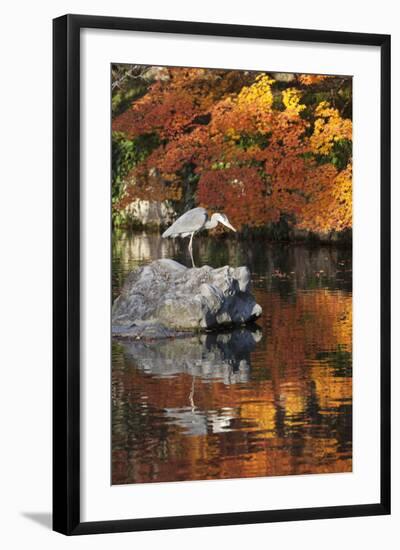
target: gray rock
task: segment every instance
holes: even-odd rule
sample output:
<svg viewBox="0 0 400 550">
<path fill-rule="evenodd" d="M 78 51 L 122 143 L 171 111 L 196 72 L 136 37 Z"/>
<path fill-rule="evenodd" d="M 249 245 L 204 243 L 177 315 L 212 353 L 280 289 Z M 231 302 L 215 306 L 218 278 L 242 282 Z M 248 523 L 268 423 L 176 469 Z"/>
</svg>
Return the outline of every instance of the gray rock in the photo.
<svg viewBox="0 0 400 550">
<path fill-rule="evenodd" d="M 293 81 L 296 79 L 296 75 L 294 73 L 274 72 L 275 73 L 271 73 L 271 75 L 275 80 L 279 82 L 288 83 Z"/>
<path fill-rule="evenodd" d="M 128 204 L 119 212 L 123 220 L 128 223 L 132 223 L 139 226 L 158 228 L 162 225 L 167 225 L 173 222 L 176 215 L 174 210 L 168 201 L 150 201 L 142 199 L 135 199 Z M 135 186 L 135 180 L 131 178 L 130 180 L 125 183 L 125 187 L 131 186 Z"/>
<path fill-rule="evenodd" d="M 262 310 L 250 292 L 250 273 L 247 267 L 234 268 L 227 266 L 216 269 L 206 266 L 199 268 L 188 268 L 170 259 L 161 259 L 131 272 L 127 277 L 120 296 L 115 300 L 112 310 L 113 334 L 120 336 L 128 336 L 132 338 L 163 338 L 170 337 L 182 331 L 197 331 L 212 330 L 234 325 L 242 325 L 255 320 L 261 315 Z"/>
</svg>

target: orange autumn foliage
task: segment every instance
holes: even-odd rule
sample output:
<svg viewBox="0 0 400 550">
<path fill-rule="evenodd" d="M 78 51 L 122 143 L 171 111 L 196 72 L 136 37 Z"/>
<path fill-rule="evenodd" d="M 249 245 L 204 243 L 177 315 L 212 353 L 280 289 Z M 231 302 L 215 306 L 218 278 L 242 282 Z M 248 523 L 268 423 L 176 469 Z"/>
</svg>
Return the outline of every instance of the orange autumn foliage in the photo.
<svg viewBox="0 0 400 550">
<path fill-rule="evenodd" d="M 298 76 L 298 81 L 302 84 L 308 86 L 318 84 L 323 81 L 330 77 L 329 76 L 323 75 L 322 75 L 303 74 Z"/>
<path fill-rule="evenodd" d="M 328 232 L 332 225 L 339 231 L 351 227 L 352 221 L 352 168 L 349 164 L 344 170 L 338 172 L 332 167 L 331 169 L 332 173 L 327 179 L 327 183 L 315 191 L 302 210 L 298 225 L 300 228 Z M 329 212 L 329 216 L 325 214 Z"/>
<path fill-rule="evenodd" d="M 302 100 L 303 91 L 292 86 L 282 90 L 275 86 L 275 81 L 264 73 L 254 74 L 237 71 L 224 71 L 173 68 L 168 70 L 170 78 L 157 81 L 151 85 L 147 93 L 113 121 L 113 130 L 124 133 L 130 139 L 147 134 L 157 134 L 161 144 L 149 154 L 146 159 L 136 165 L 127 178 L 128 184 L 125 195 L 117 207 L 121 208 L 136 198 L 179 201 L 184 195 L 185 179 L 189 171 L 197 182 L 196 202 L 211 210 L 222 208 L 236 226 L 263 227 L 278 221 L 283 216 L 302 229 L 324 232 L 349 228 L 352 224 L 351 157 L 345 169 L 340 170 L 332 159 L 338 146 L 352 140 L 352 121 L 340 115 L 339 110 L 323 100 L 310 109 Z M 316 85 L 330 77 L 319 75 L 297 75 L 297 81 L 304 86 Z"/>
</svg>

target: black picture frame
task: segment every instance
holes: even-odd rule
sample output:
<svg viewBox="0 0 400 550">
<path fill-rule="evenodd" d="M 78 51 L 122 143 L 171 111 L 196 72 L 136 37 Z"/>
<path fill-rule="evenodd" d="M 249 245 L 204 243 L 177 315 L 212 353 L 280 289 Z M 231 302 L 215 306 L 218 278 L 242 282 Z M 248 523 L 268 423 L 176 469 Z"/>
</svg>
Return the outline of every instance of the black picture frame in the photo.
<svg viewBox="0 0 400 550">
<path fill-rule="evenodd" d="M 53 309 L 53 530 L 70 535 L 257 523 L 379 515 L 390 514 L 390 35 L 278 28 L 238 25 L 78 15 L 66 15 L 53 20 L 53 201 Z M 85 28 L 217 36 L 221 37 L 250 38 L 370 46 L 379 46 L 381 53 L 381 170 L 380 174 L 381 212 L 381 267 L 381 349 L 380 353 L 381 383 L 380 391 L 381 407 L 380 477 L 381 487 L 380 502 L 356 505 L 213 514 L 90 522 L 81 522 L 80 517 L 80 86 L 80 31 Z"/>
</svg>

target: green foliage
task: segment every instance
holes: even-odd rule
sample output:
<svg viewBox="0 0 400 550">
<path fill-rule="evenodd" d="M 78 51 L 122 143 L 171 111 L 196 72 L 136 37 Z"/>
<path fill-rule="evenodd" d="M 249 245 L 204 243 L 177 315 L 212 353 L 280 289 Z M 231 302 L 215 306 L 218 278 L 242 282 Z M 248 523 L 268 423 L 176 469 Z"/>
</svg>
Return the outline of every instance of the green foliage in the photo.
<svg viewBox="0 0 400 550">
<path fill-rule="evenodd" d="M 338 170 L 344 170 L 348 164 L 351 158 L 352 154 L 352 142 L 347 139 L 340 139 L 334 143 L 332 150 L 329 155 L 315 155 L 318 164 L 332 163 Z"/>
<path fill-rule="evenodd" d="M 185 182 L 184 188 L 184 192 L 181 199 L 178 204 L 173 205 L 177 208 L 177 210 L 183 213 L 187 210 L 196 206 L 196 202 L 195 198 L 197 189 L 197 185 L 199 180 L 199 175 L 194 173 L 194 166 L 191 164 L 187 164 L 179 174 Z"/>
<path fill-rule="evenodd" d="M 117 116 L 126 110 L 134 100 L 138 99 L 142 96 L 147 92 L 148 86 L 146 83 L 141 82 L 132 87 L 127 90 L 119 90 L 115 93 L 113 93 L 112 100 L 112 115 L 113 117 Z"/>
<path fill-rule="evenodd" d="M 316 105 L 326 100 L 333 107 L 339 110 L 340 113 L 343 118 L 352 118 L 352 80 L 347 78 L 346 79 L 328 80 L 316 86 L 303 86 L 302 102 L 306 107 L 302 114 L 305 119 L 309 120 L 313 120 L 313 110 Z"/>
<path fill-rule="evenodd" d="M 331 157 L 330 162 L 339 170 L 344 170 L 348 164 L 352 155 L 352 142 L 347 139 L 341 139 L 334 143 L 332 152 L 330 156 Z"/>
<path fill-rule="evenodd" d="M 112 134 L 112 203 L 113 205 L 120 200 L 123 193 L 123 186 L 124 180 L 130 171 L 136 164 L 145 160 L 152 150 L 159 146 L 159 139 L 157 135 L 153 134 L 142 135 L 132 140 L 127 140 L 122 133 L 114 132 Z M 113 208 L 113 220 L 116 225 L 119 225 L 119 215 Z"/>
<path fill-rule="evenodd" d="M 262 150 L 268 147 L 272 133 L 271 131 L 267 133 L 248 134 L 242 133 L 236 141 L 236 145 L 241 149 L 247 150 L 250 147 L 254 146 L 258 146 Z"/>
</svg>

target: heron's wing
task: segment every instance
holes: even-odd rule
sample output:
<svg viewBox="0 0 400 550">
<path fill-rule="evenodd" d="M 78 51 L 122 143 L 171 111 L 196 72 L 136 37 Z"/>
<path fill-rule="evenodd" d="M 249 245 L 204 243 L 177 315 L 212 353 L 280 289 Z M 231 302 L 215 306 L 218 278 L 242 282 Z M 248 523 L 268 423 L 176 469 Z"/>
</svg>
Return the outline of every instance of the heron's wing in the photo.
<svg viewBox="0 0 400 550">
<path fill-rule="evenodd" d="M 203 207 L 198 207 L 193 209 L 186 212 L 173 223 L 162 235 L 163 238 L 167 237 L 174 236 L 184 233 L 191 233 L 197 231 L 202 228 L 207 219 L 207 212 Z"/>
</svg>

